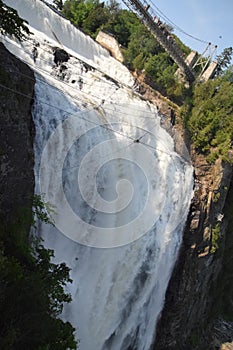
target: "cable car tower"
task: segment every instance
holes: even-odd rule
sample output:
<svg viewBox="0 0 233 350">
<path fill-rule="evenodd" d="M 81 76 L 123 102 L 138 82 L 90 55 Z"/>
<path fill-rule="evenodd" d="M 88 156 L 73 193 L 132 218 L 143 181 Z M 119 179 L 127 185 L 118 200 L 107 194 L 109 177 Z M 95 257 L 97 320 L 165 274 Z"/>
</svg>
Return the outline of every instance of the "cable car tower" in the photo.
<svg viewBox="0 0 233 350">
<path fill-rule="evenodd" d="M 140 20 L 144 23 L 164 49 L 165 49 L 174 61 L 178 66 L 188 82 L 191 84 L 194 82 L 195 78 L 194 74 L 192 70 L 186 63 L 183 57 L 183 54 L 174 41 L 171 42 L 167 37 L 167 34 L 164 34 L 149 12 L 150 5 L 144 0 L 122 0 L 128 8 L 138 16 Z"/>
</svg>

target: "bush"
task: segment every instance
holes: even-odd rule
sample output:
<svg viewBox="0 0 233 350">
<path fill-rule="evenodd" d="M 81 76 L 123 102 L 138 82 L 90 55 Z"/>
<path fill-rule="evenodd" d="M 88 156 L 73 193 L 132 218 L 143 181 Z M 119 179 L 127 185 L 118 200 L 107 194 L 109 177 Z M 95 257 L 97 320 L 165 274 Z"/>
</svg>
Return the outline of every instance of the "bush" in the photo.
<svg viewBox="0 0 233 350">
<path fill-rule="evenodd" d="M 215 253 L 219 247 L 220 231 L 220 225 L 218 224 L 216 224 L 216 226 L 212 228 L 211 233 L 211 253 Z"/>
<path fill-rule="evenodd" d="M 231 82 L 227 80 L 223 77 L 214 79 L 195 87 L 192 103 L 193 103 L 193 107 L 189 117 L 188 124 L 187 123 L 195 148 L 199 151 L 205 153 L 209 162 L 213 162 L 219 157 L 226 161 L 232 162 L 228 155 L 233 138 L 233 87 Z"/>
<path fill-rule="evenodd" d="M 41 206 L 41 201 L 37 196 L 34 201 L 35 206 L 33 211 L 26 209 L 21 211 L 21 213 L 13 224 L 4 223 L 4 218 L 1 218 L 0 225 L 0 316 L 0 348 L 3 350 L 23 350 L 27 349 L 42 350 L 49 349 L 58 350 L 77 349 L 77 343 L 74 336 L 75 330 L 69 322 L 62 321 L 59 317 L 63 308 L 63 302 L 71 302 L 71 296 L 64 291 L 64 286 L 68 283 L 72 282 L 69 276 L 69 269 L 64 263 L 56 264 L 50 262 L 54 255 L 53 251 L 43 247 L 41 240 L 29 236 L 27 228 L 34 224 L 34 216 L 35 212 L 39 213 L 41 207 L 42 211 L 39 216 L 45 223 L 50 221 L 46 219 L 45 208 Z"/>
</svg>

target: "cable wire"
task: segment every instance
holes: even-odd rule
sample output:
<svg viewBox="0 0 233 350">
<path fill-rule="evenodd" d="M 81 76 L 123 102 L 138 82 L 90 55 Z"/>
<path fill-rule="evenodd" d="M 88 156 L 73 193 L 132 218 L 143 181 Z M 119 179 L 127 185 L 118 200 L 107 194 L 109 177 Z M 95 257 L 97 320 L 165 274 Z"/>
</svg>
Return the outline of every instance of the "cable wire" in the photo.
<svg viewBox="0 0 233 350">
<path fill-rule="evenodd" d="M 39 102 L 43 104 L 61 111 L 67 113 L 65 114 L 73 116 L 92 124 L 93 124 L 104 129 L 120 135 L 132 141 L 133 141 L 133 143 L 137 141 L 137 139 L 118 131 L 111 128 L 105 125 L 92 121 L 81 116 L 77 113 L 73 113 L 44 101 Z M 35 99 L 28 95 L 10 88 L 0 83 L 0 87 L 1 87 L 14 93 L 30 99 L 30 100 Z M 170 153 L 160 149 L 158 147 L 154 147 L 146 143 L 142 142 L 139 142 L 145 146 L 150 148 L 156 151 L 159 151 L 168 155 L 172 157 Z M 89 111 L 80 111 L 80 113 L 87 113 L 91 111 L 92 110 L 87 110 Z M 151 133 L 151 131 L 147 131 L 146 133 Z M 142 128 L 136 126 L 137 128 L 142 129 Z M 145 136 L 145 133 L 144 135 L 141 136 Z"/>
<path fill-rule="evenodd" d="M 71 88 L 76 91 L 78 90 L 73 86 L 66 82 L 59 79 L 54 76 L 51 75 L 51 72 L 37 66 L 36 69 L 46 74 L 47 75 L 51 78 L 59 82 L 60 83 L 64 84 L 70 88 Z M 82 90 L 82 94 L 93 97 L 93 98 L 100 99 L 100 97 L 86 92 Z M 101 80 L 105 82 L 103 83 L 111 84 L 111 88 L 114 85 L 110 83 L 106 80 L 100 77 L 98 77 L 98 80 L 101 81 Z M 26 61 L 22 59 L 21 58 L 22 62 L 23 62 L 28 65 L 33 69 L 34 69 L 34 65 L 33 65 Z M 39 80 L 45 84 L 52 86 L 40 78 L 37 80 Z M 142 110 L 141 111 L 145 113 L 151 114 L 151 112 L 149 111 Z M 8 43 L 17 45 L 16 44 L 16 43 L 6 40 Z M 26 77 L 28 75 L 18 72 L 18 74 L 22 74 L 21 75 Z M 93 86 L 92 85 L 85 82 L 82 83 L 85 85 Z M 85 77 L 85 79 L 89 80 L 93 79 L 90 77 Z M 73 98 L 80 101 L 82 101 L 77 98 L 72 96 L 72 98 Z M 127 115 L 127 113 L 121 112 L 122 115 Z M 45 59 L 41 58 L 39 58 L 43 61 L 47 62 Z M 122 108 L 124 108 L 125 107 L 119 104 L 117 105 L 121 107 Z M 139 111 L 141 110 L 136 107 L 135 110 Z M 151 118 L 149 117 L 140 117 L 139 115 L 139 118 Z M 61 91 L 59 88 L 55 87 L 53 88 L 57 89 Z M 50 52 L 47 50 L 41 49 L 47 52 Z M 107 109 L 111 111 L 111 109 L 109 108 L 105 108 Z M 75 68 L 75 65 L 74 64 L 70 64 L 73 65 Z M 28 76 L 31 80 L 32 78 Z M 113 110 L 112 110 L 113 112 L 115 111 Z M 152 117 L 151 117 L 152 119 L 154 118 Z M 1 63 L 0 65 L 1 67 Z"/>
<path fill-rule="evenodd" d="M 59 82 L 60 83 L 64 84 L 70 88 L 71 88 L 77 92 L 77 88 L 64 81 L 59 79 L 55 76 L 51 75 L 51 72 L 37 66 L 36 69 L 44 73 L 50 77 L 50 78 L 55 80 Z M 82 90 L 82 94 L 86 94 L 88 98 L 90 96 L 97 99 L 99 101 L 100 97 L 89 93 Z M 53 88 L 61 91 L 62 90 L 57 87 L 55 87 L 51 85 L 42 79 L 38 78 L 43 84 L 47 84 Z M 151 116 L 151 111 L 141 110 L 138 108 L 134 108 L 138 112 L 142 111 L 144 113 L 150 114 Z M 28 65 L 33 69 L 35 68 L 34 65 L 33 65 L 26 61 L 22 59 L 21 59 L 24 63 Z M 20 72 L 17 73 L 21 75 L 27 77 L 32 80 L 34 79 L 27 75 Z M 81 102 L 83 102 L 88 103 L 84 100 L 78 99 L 77 97 L 73 96 L 71 97 Z M 153 119 L 155 118 L 151 117 L 138 116 L 136 117 L 143 118 L 149 118 Z M 115 104 L 123 108 L 127 108 L 122 105 L 118 104 Z M 128 115 L 127 113 L 121 112 L 119 113 L 123 115 Z M 107 81 L 100 78 L 99 80 L 103 80 L 104 82 L 108 84 L 108 82 Z M 111 110 L 108 106 L 107 110 L 114 112 L 114 110 Z M 86 84 L 88 83 L 83 82 L 84 85 L 88 85 L 91 86 L 91 84 Z M 87 77 L 84 78 L 92 80 L 90 79 L 92 78 Z M 94 103 L 89 102 L 90 106 Z M 112 95 L 117 91 L 113 91 Z M 0 66 L 4 66 L 1 63 L 0 64 Z M 11 42 L 7 41 L 11 44 L 13 44 Z M 111 84 L 111 87 L 113 87 L 113 84 Z M 102 104 L 100 103 L 99 107 Z"/>
<path fill-rule="evenodd" d="M 158 14 L 174 28 L 175 28 L 179 31 L 195 40 L 203 43 L 208 44 L 209 42 L 196 37 L 188 33 L 178 26 L 163 13 L 152 1 L 153 0 L 148 0 L 150 3 L 152 8 L 153 8 L 157 9 L 155 10 L 156 14 Z"/>
</svg>

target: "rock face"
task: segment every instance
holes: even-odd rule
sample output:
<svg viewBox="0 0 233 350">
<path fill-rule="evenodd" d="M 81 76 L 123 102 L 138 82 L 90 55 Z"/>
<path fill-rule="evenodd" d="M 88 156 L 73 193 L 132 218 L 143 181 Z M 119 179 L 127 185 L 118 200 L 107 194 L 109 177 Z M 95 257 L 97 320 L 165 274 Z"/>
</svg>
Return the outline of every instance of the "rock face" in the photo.
<svg viewBox="0 0 233 350">
<path fill-rule="evenodd" d="M 12 221 L 17 214 L 18 208 L 31 207 L 31 204 L 34 191 L 34 177 L 33 168 L 34 164 L 33 149 L 34 127 L 31 114 L 31 110 L 35 80 L 32 72 L 27 65 L 23 63 L 13 55 L 0 42 L 0 60 L 1 64 L 0 69 L 0 168 L 0 218 L 6 221 Z"/>
<path fill-rule="evenodd" d="M 199 155 L 187 144 L 191 149 L 187 153 L 183 140 L 188 139 L 181 125 L 182 123 L 178 116 L 176 125 L 171 126 L 169 115 L 169 107 L 174 108 L 178 115 L 178 107 L 158 93 L 153 91 L 145 84 L 144 77 L 135 73 L 136 80 L 138 85 L 138 90 L 144 97 L 157 105 L 161 118 L 161 124 L 174 139 L 176 151 L 189 162 L 190 157 L 195 170 L 195 185 L 194 194 L 184 234 L 182 247 L 166 294 L 165 303 L 157 328 L 154 350 L 200 350 L 233 349 L 233 329 L 232 323 L 223 319 L 233 320 L 233 308 L 232 303 L 233 295 L 233 170 L 230 164 L 223 164 L 218 160 L 214 166 L 207 163 L 204 156 Z M 232 157 L 232 152 L 228 157 Z"/>
<path fill-rule="evenodd" d="M 158 326 L 154 350 L 189 350 L 194 349 L 198 350 L 219 349 L 223 342 L 233 341 L 232 327 L 228 327 L 226 334 L 221 333 L 221 326 L 216 333 L 216 322 L 221 324 L 226 321 L 218 319 L 221 315 L 223 307 L 221 300 L 224 295 L 226 284 L 223 279 L 229 254 L 227 241 L 233 236 L 233 231 L 229 223 L 233 216 L 233 211 L 225 208 L 232 204 L 232 166 L 217 161 L 215 165 L 209 165 L 203 156 L 198 155 L 192 150 L 191 156 L 195 171 L 195 190 L 184 234 L 183 243 L 178 260 L 167 290 L 165 304 Z"/>
</svg>

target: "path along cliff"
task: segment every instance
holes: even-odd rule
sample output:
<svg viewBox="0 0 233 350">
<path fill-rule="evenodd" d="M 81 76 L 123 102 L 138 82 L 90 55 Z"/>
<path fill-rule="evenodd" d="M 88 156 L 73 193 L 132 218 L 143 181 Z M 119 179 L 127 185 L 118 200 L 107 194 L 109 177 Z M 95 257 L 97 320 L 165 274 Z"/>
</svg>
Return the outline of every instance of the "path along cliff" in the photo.
<svg viewBox="0 0 233 350">
<path fill-rule="evenodd" d="M 214 166 L 207 164 L 204 157 L 199 155 L 192 151 L 192 156 L 195 172 L 195 191 L 184 233 L 182 246 L 166 295 L 166 300 L 160 321 L 157 328 L 157 337 L 154 349 L 220 349 L 221 344 L 228 341 L 233 342 L 232 324 L 228 322 L 228 331 L 224 335 L 224 330 L 222 317 L 227 304 L 232 309 L 230 302 L 232 290 L 228 283 L 232 276 L 231 267 L 232 261 L 229 249 L 229 244 L 232 240 L 232 167 L 228 164 L 222 164 L 219 159 Z"/>
</svg>

